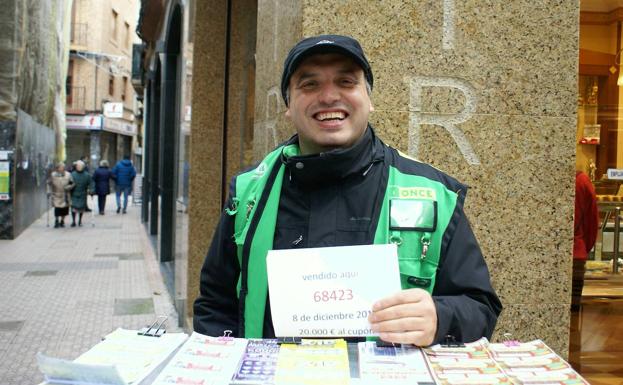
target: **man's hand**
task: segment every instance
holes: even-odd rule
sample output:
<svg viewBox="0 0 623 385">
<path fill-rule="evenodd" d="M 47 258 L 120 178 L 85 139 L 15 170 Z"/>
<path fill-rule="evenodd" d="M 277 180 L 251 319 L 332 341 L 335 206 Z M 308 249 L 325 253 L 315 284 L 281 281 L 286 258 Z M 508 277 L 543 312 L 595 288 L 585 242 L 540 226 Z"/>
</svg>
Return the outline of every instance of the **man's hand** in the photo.
<svg viewBox="0 0 623 385">
<path fill-rule="evenodd" d="M 428 346 L 433 342 L 437 329 L 437 317 L 436 308 L 431 295 L 427 291 L 420 289 L 407 289 L 377 301 L 372 308 L 372 313 L 368 318 L 373 331 L 377 332 L 382 340 L 394 343 L 413 344 L 419 346 Z"/>
</svg>

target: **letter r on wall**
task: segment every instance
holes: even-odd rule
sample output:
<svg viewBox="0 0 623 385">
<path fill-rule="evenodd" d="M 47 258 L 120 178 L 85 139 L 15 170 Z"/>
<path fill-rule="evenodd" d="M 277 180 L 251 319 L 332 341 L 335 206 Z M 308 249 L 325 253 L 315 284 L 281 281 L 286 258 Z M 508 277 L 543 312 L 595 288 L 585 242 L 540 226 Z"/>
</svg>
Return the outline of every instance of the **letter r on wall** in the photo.
<svg viewBox="0 0 623 385">
<path fill-rule="evenodd" d="M 267 91 L 266 100 L 266 119 L 265 123 L 267 129 L 265 135 L 267 135 L 267 145 L 266 149 L 270 151 L 270 149 L 275 147 L 278 143 L 276 127 L 277 123 L 277 116 L 280 111 L 280 92 L 278 86 L 273 86 Z M 268 136 L 269 134 L 272 138 L 272 142 Z"/>
<path fill-rule="evenodd" d="M 476 110 L 477 100 L 476 93 L 473 87 L 462 79 L 446 77 L 408 77 L 404 80 L 409 83 L 410 91 L 409 111 L 408 154 L 417 158 L 420 136 L 421 125 L 428 124 L 441 126 L 447 130 L 457 145 L 463 156 L 470 165 L 480 165 L 479 159 L 463 132 L 457 126 L 457 125 L 468 120 Z M 422 112 L 422 89 L 426 87 L 441 87 L 452 88 L 460 90 L 465 95 L 465 103 L 463 110 L 457 113 L 449 114 Z"/>
</svg>

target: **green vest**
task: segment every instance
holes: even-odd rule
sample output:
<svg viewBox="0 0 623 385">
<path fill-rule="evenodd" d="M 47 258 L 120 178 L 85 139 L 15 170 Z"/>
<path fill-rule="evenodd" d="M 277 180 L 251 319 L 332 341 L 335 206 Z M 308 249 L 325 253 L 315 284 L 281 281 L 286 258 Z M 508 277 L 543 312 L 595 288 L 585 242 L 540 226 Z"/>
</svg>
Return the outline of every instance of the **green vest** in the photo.
<svg viewBox="0 0 623 385">
<path fill-rule="evenodd" d="M 435 283 L 435 277 L 441 251 L 442 237 L 450 221 L 457 202 L 457 193 L 449 190 L 442 183 L 420 176 L 402 173 L 390 164 L 389 169 L 388 182 L 374 239 L 375 244 L 397 243 L 398 247 L 399 266 L 401 278 L 401 285 L 403 289 L 418 287 L 432 293 Z M 285 147 L 280 147 L 268 154 L 256 169 L 240 174 L 236 180 L 236 195 L 233 199 L 233 207 L 225 210 L 230 215 L 235 215 L 235 231 L 234 238 L 237 248 L 237 254 L 241 269 L 241 275 L 238 282 L 238 296 L 244 307 L 244 338 L 261 338 L 262 334 L 267 294 L 267 276 L 265 259 L 268 251 L 272 249 L 281 189 L 285 166 L 279 160 L 282 152 L 288 156 L 298 155 L 298 145 L 290 145 Z M 400 225 L 401 219 L 398 215 L 414 205 L 420 207 L 419 212 L 426 211 L 433 207 L 436 214 L 435 218 L 434 229 L 410 228 Z M 258 213 L 257 207 L 264 207 Z M 250 232 L 254 236 L 247 236 Z"/>
</svg>

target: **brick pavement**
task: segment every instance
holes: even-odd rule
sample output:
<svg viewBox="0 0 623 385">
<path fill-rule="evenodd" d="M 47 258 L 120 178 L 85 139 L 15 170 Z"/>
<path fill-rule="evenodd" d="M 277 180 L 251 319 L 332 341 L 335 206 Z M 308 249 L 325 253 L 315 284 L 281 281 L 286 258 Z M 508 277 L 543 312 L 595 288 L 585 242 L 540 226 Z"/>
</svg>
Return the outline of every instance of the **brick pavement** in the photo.
<svg viewBox="0 0 623 385">
<path fill-rule="evenodd" d="M 101 337 L 119 327 L 137 329 L 153 321 L 156 314 L 168 315 L 169 330 L 177 331 L 177 315 L 165 287 L 152 249 L 139 218 L 140 206 L 129 205 L 127 214 L 115 214 L 114 194 L 108 197 L 107 212 L 104 216 L 95 215 L 92 227 L 90 213 L 85 214 L 82 227 L 69 228 L 70 216 L 65 228 L 53 229 L 53 218 L 50 212 L 50 227 L 46 227 L 45 214 L 20 235 L 15 241 L 0 241 L 0 385 L 39 384 L 43 379 L 36 365 L 35 353 L 39 352 L 61 358 L 74 359 L 99 341 Z"/>
</svg>

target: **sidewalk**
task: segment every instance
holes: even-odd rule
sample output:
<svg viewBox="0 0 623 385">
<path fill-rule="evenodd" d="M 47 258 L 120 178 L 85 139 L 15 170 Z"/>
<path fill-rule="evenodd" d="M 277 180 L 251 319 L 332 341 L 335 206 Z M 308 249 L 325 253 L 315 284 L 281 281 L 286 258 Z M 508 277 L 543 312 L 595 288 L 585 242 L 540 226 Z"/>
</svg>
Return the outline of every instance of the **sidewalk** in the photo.
<svg viewBox="0 0 623 385">
<path fill-rule="evenodd" d="M 157 315 L 168 315 L 168 331 L 178 331 L 177 315 L 164 285 L 155 256 L 140 220 L 140 206 L 129 203 L 127 214 L 115 214 L 114 195 L 109 195 L 106 214 L 102 216 L 85 212 L 82 227 L 70 228 L 71 216 L 66 217 L 66 227 L 54 229 L 53 224 L 53 211 L 50 212 L 50 227 L 46 226 L 45 214 L 13 241 L 0 241 L 0 385 L 36 384 L 44 380 L 36 365 L 35 353 L 41 352 L 55 357 L 73 359 L 91 347 L 105 335 L 118 327 L 138 329 L 152 322 Z M 96 211 L 96 199 L 88 203 Z"/>
</svg>

